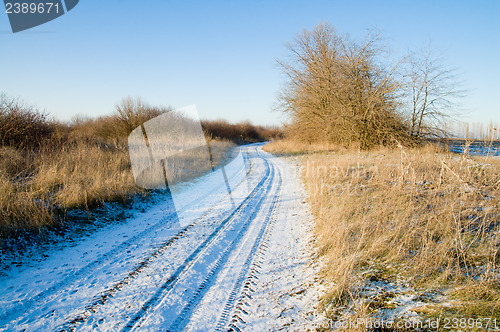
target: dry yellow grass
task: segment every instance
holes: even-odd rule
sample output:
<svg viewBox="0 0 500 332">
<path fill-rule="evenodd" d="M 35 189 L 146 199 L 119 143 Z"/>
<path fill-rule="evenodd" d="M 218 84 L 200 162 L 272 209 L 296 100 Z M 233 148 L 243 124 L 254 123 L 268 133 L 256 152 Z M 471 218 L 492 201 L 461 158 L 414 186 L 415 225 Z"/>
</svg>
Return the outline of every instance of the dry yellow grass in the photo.
<svg viewBox="0 0 500 332">
<path fill-rule="evenodd" d="M 35 230 L 41 227 L 53 224 L 52 211 L 42 202 L 37 200 L 35 196 L 32 192 L 24 190 L 11 181 L 2 174 L 0 174 L 0 233 L 7 234 L 16 229 L 26 229 Z"/>
<path fill-rule="evenodd" d="M 123 200 L 138 190 L 133 181 L 130 169 L 127 151 L 118 148 L 110 149 L 104 149 L 94 145 L 82 143 L 75 143 L 62 146 L 59 150 L 39 152 L 27 151 L 20 152 L 13 149 L 2 149 L 2 162 L 0 166 L 0 230 L 3 236 L 22 229 L 35 230 L 58 223 L 54 213 L 55 208 L 61 210 L 78 207 L 89 208 L 101 202 Z"/>
<path fill-rule="evenodd" d="M 330 152 L 339 152 L 351 150 L 356 150 L 355 146 L 350 149 L 337 145 L 326 143 L 313 143 L 309 144 L 302 142 L 295 141 L 288 139 L 282 139 L 284 140 L 279 140 L 268 143 L 262 148 L 266 151 L 278 155 L 295 155 L 310 154 Z"/>
<path fill-rule="evenodd" d="M 56 210 L 62 211 L 73 208 L 80 208 L 89 209 L 104 202 L 115 201 L 126 201 L 132 194 L 142 191 L 135 183 L 132 175 L 128 153 L 125 146 L 109 144 L 100 145 L 82 140 L 76 140 L 60 146 L 58 149 L 50 148 L 36 152 L 30 151 L 20 151 L 13 148 L 0 148 L 0 236 L 4 237 L 19 230 L 29 230 L 36 231 L 44 227 L 57 224 L 59 221 L 55 213 Z M 233 144 L 227 141 L 212 141 L 211 145 L 213 153 L 215 166 L 224 161 L 224 154 Z M 179 173 L 179 181 L 189 179 L 190 173 Z"/>
<path fill-rule="evenodd" d="M 318 239 L 318 253 L 327 262 L 322 275 L 333 284 L 323 301 L 332 318 L 336 317 L 336 308 L 358 303 L 355 315 L 365 316 L 387 304 L 382 301 L 359 302 L 359 291 L 370 280 L 403 281 L 414 289 L 425 292 L 436 290 L 445 294 L 452 304 L 448 307 L 437 305 L 427 307 L 426 315 L 465 317 L 487 317 L 500 318 L 499 260 L 500 228 L 500 160 L 491 158 L 471 158 L 448 153 L 431 146 L 417 148 L 379 149 L 368 152 L 339 150 L 335 153 L 308 154 L 303 157 L 303 177 L 316 221 L 315 232 Z M 288 152 L 294 150 L 290 143 L 283 143 Z M 267 150 L 274 151 L 281 146 L 276 144 Z M 298 146 L 296 150 L 305 151 L 304 147 Z"/>
<path fill-rule="evenodd" d="M 82 207 L 89 208 L 100 202 L 120 200 L 137 191 L 130 169 L 130 164 L 127 152 L 117 147 L 109 148 L 102 148 L 98 146 L 76 143 L 75 145 L 64 147 L 59 151 L 52 154 L 41 154 L 38 169 L 30 184 L 30 189 L 41 199 L 52 202 L 56 205 L 65 208 Z"/>
</svg>

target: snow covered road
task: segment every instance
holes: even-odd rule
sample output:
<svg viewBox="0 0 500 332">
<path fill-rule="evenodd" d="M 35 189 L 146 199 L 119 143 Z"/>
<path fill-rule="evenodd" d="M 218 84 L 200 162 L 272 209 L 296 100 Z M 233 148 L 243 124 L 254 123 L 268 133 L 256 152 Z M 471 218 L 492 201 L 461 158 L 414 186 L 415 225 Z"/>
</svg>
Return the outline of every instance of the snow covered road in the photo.
<svg viewBox="0 0 500 332">
<path fill-rule="evenodd" d="M 238 163 L 236 159 L 225 167 L 231 185 L 235 184 L 229 194 L 223 185 L 214 185 L 214 175 L 204 176 L 185 186 L 179 194 L 187 204 L 175 211 L 172 200 L 161 203 L 144 213 L 138 212 L 123 223 L 112 225 L 86 238 L 75 245 L 50 252 L 43 261 L 12 267 L 0 277 L 0 331 L 59 331 L 63 330 L 102 331 L 209 331 L 246 330 L 251 331 L 306 330 L 321 322 L 314 309 L 321 293 L 315 281 L 318 265 L 312 262 L 311 236 L 312 218 L 308 213 L 302 189 L 298 181 L 298 167 L 262 151 L 262 145 L 256 144 L 243 147 L 240 155 L 243 162 Z"/>
</svg>

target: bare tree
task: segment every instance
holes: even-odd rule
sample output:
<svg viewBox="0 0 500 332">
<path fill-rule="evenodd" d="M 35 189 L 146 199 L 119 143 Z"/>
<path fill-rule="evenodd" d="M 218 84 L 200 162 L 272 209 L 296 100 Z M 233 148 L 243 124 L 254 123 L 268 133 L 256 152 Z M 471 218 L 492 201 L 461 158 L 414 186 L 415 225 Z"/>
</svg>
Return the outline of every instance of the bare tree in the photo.
<svg viewBox="0 0 500 332">
<path fill-rule="evenodd" d="M 287 83 L 280 95 L 280 109 L 290 116 L 289 134 L 303 141 L 326 141 L 348 145 L 353 142 L 359 142 L 364 149 L 379 144 L 387 144 L 392 140 L 406 135 L 406 129 L 403 124 L 403 120 L 397 113 L 397 95 L 400 85 L 394 78 L 395 68 L 387 69 L 379 64 L 378 57 L 381 53 L 380 38 L 376 35 L 370 35 L 362 42 L 353 41 L 349 36 L 338 34 L 334 28 L 327 24 L 320 24 L 311 31 L 306 30 L 299 34 L 288 46 L 291 57 L 285 61 L 278 61 L 287 78 Z"/>
<path fill-rule="evenodd" d="M 465 91 L 460 88 L 460 83 L 454 70 L 448 68 L 442 64 L 442 59 L 434 56 L 429 50 L 419 55 L 411 55 L 409 62 L 407 77 L 407 89 L 409 98 L 410 110 L 410 134 L 415 137 L 441 136 L 445 134 L 442 129 L 443 123 L 450 120 L 457 112 L 458 102 L 460 98 L 464 96 Z"/>
<path fill-rule="evenodd" d="M 128 97 L 123 99 L 120 103 L 115 106 L 116 111 L 115 113 L 115 117 L 120 125 L 120 130 L 127 135 L 143 123 L 163 113 L 172 110 L 167 107 L 153 107 L 149 105 L 140 98 L 134 98 Z"/>
</svg>

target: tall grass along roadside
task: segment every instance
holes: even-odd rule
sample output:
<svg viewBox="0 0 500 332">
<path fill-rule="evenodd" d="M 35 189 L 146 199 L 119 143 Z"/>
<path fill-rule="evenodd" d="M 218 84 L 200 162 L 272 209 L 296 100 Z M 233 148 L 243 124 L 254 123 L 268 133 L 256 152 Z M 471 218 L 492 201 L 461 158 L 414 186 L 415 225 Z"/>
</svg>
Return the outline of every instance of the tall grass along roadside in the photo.
<svg viewBox="0 0 500 332">
<path fill-rule="evenodd" d="M 396 149 L 381 148 L 368 152 L 361 152 L 356 149 L 339 149 L 334 153 L 316 153 L 304 155 L 302 176 L 308 193 L 312 211 L 316 218 L 315 232 L 318 239 L 318 253 L 326 263 L 321 275 L 332 285 L 322 301 L 323 307 L 333 321 L 364 317 L 386 318 L 398 311 L 426 318 L 500 319 L 499 259 L 500 255 L 500 159 L 451 154 L 432 146 L 408 149 L 400 146 Z M 297 151 L 296 143 L 286 142 L 268 144 L 266 150 Z M 401 298 L 411 299 L 404 308 Z"/>
<path fill-rule="evenodd" d="M 131 170 L 128 152 L 127 136 L 135 126 L 171 109 L 150 106 L 140 99 L 125 98 L 117 105 L 115 114 L 98 118 L 76 118 L 70 123 L 61 123 L 51 120 L 35 108 L 9 98 L 5 95 L 0 95 L 0 239 L 28 231 L 36 233 L 44 228 L 60 225 L 65 222 L 64 216 L 69 209 L 81 209 L 88 210 L 102 205 L 106 202 L 128 202 L 131 197 L 144 191 L 135 185 Z M 215 166 L 225 162 L 226 151 L 235 144 L 231 141 L 242 142 L 246 139 L 264 140 L 263 135 L 278 135 L 279 131 L 254 126 L 248 123 L 235 125 L 219 121 L 204 121 L 204 129 L 211 147 Z M 181 181 L 189 175 L 181 170 L 178 175 Z"/>
</svg>

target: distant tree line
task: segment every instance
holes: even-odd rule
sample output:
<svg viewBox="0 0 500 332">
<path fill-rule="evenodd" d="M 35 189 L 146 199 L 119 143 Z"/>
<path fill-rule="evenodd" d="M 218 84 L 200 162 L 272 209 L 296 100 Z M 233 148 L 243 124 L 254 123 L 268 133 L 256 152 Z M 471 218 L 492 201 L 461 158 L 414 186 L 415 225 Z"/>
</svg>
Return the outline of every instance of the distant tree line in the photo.
<svg viewBox="0 0 500 332">
<path fill-rule="evenodd" d="M 453 137 L 454 136 L 461 139 L 480 140 L 484 140 L 488 141 L 495 140 L 500 140 L 500 124 L 491 121 L 487 124 L 476 122 L 462 122 L 454 123 L 448 127 L 452 127 L 448 130 L 453 133 Z"/>
<path fill-rule="evenodd" d="M 248 121 L 237 123 L 230 123 L 225 120 L 220 119 L 218 120 L 202 120 L 201 125 L 206 137 L 210 139 L 220 139 L 229 140 L 239 144 L 251 142 L 257 142 L 277 139 L 282 137 L 282 131 L 279 127 L 255 125 Z M 153 107 L 149 105 L 140 98 L 131 98 L 129 97 L 122 100 L 115 108 L 115 114 L 110 117 L 118 123 L 114 126 L 123 136 L 127 136 L 130 132 L 141 124 L 165 112 L 173 111 L 172 107 Z"/>
<path fill-rule="evenodd" d="M 94 118 L 77 116 L 69 122 L 61 122 L 51 118 L 35 106 L 29 105 L 18 99 L 12 98 L 0 92 L 0 147 L 7 146 L 23 150 L 30 150 L 44 148 L 59 148 L 64 145 L 85 142 L 102 146 L 112 146 L 126 149 L 128 136 L 132 131 L 143 123 L 165 112 L 171 111 L 172 107 L 162 107 L 152 106 L 140 98 L 125 98 L 115 105 L 115 111 L 111 114 Z M 278 127 L 254 125 L 250 122 L 230 123 L 224 120 L 202 120 L 201 124 L 207 139 L 229 140 L 239 144 L 277 139 L 283 136 L 282 128 Z"/>
</svg>

